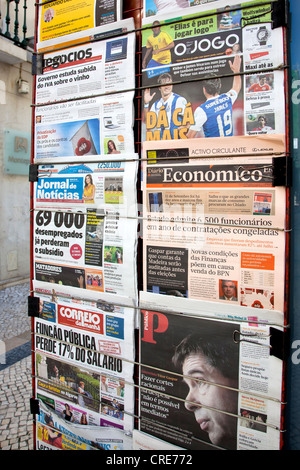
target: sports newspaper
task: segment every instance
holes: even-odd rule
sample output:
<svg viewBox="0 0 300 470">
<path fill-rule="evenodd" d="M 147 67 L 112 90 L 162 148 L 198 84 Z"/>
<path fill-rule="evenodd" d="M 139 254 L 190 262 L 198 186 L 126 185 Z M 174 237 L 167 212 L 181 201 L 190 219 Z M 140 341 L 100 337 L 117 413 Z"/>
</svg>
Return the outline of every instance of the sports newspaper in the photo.
<svg viewBox="0 0 300 470">
<path fill-rule="evenodd" d="M 197 137 L 222 137 L 247 135 L 280 134 L 285 133 L 285 114 L 280 111 L 284 108 L 284 74 L 283 33 L 282 28 L 272 29 L 270 2 L 250 7 L 248 2 L 239 4 L 237 8 L 216 10 L 203 16 L 184 16 L 172 21 L 153 21 L 152 25 L 144 28 L 142 34 L 142 44 L 143 123 L 142 128 L 144 141 L 181 139 L 193 139 Z"/>
</svg>

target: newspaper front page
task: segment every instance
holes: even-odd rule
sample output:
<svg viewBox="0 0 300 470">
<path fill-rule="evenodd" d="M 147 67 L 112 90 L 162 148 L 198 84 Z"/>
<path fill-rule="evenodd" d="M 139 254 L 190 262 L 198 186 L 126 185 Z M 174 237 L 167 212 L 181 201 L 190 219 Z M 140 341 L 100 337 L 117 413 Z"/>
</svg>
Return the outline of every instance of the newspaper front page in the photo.
<svg viewBox="0 0 300 470">
<path fill-rule="evenodd" d="M 37 43 L 38 50 L 41 50 L 45 43 L 50 40 L 56 39 L 58 43 L 68 40 L 70 35 L 83 31 L 88 35 L 90 31 L 97 27 L 110 24 L 113 28 L 113 23 L 121 19 L 121 0 L 115 0 L 104 2 L 100 0 L 64 0 L 62 1 L 47 2 L 39 6 L 38 10 Z"/>
<path fill-rule="evenodd" d="M 34 319 L 36 379 L 37 396 L 66 420 L 78 425 L 105 427 L 113 427 L 131 432 L 133 428 L 134 396 L 133 373 L 135 350 L 134 343 L 135 309 L 119 306 L 101 301 L 91 302 L 60 297 L 53 293 L 51 297 L 39 293 L 39 317 Z M 99 428 L 93 427 L 95 434 L 99 432 Z M 81 426 L 83 435 L 86 428 Z"/>
<path fill-rule="evenodd" d="M 282 386 L 282 359 L 273 355 L 270 346 L 274 331 L 266 325 L 196 318 L 183 314 L 164 313 L 157 311 L 143 310 L 141 316 L 140 367 L 140 430 L 167 442 L 187 449 L 200 450 L 278 450 L 280 445 L 281 394 Z"/>
<path fill-rule="evenodd" d="M 128 33 L 116 37 L 112 37 L 93 42 L 89 42 L 57 51 L 48 52 L 43 54 L 43 65 L 41 73 L 37 75 L 35 99 L 36 106 L 44 103 L 58 101 L 65 101 L 69 99 L 79 99 L 96 95 L 134 89 L 135 85 L 134 67 L 135 55 L 135 33 Z M 128 29 L 131 22 L 129 20 Z"/>
<path fill-rule="evenodd" d="M 108 425 L 101 427 L 93 425 L 87 425 L 84 421 L 85 418 L 81 418 L 81 423 L 71 421 L 66 418 L 66 410 L 70 413 L 70 408 L 64 404 L 55 401 L 55 405 L 50 399 L 47 404 L 40 400 L 40 412 L 37 416 L 36 438 L 37 442 L 37 450 L 82 450 L 80 451 L 93 450 L 120 451 L 132 449 L 132 440 L 131 433 Z M 77 415 L 79 411 L 74 407 L 71 412 L 72 414 Z M 83 412 L 82 416 L 86 416 Z"/>
<path fill-rule="evenodd" d="M 154 437 L 149 434 L 144 433 L 134 428 L 133 433 L 133 450 L 158 450 L 162 451 L 169 450 L 186 450 L 181 447 L 176 446 L 169 443 L 163 440 Z M 179 460 L 180 463 L 180 457 Z"/>
<path fill-rule="evenodd" d="M 35 107 L 35 130 L 34 163 L 44 163 L 48 161 L 57 162 L 81 162 L 88 159 L 96 161 L 103 160 L 105 155 L 107 160 L 111 154 L 134 154 L 133 122 L 134 118 L 133 105 L 133 99 L 134 91 L 125 93 L 110 94 L 103 96 L 95 96 L 91 98 Z"/>
<path fill-rule="evenodd" d="M 59 165 L 54 164 L 44 165 L 39 165 L 39 173 L 38 180 L 34 184 L 35 209 L 54 208 L 66 208 L 80 211 L 86 208 L 95 208 L 109 211 L 113 211 L 123 217 L 137 217 L 137 197 L 135 189 L 137 182 L 138 159 L 136 154 L 126 156 L 122 156 L 123 161 L 115 155 L 109 161 Z"/>
<path fill-rule="evenodd" d="M 222 141 L 210 138 L 211 147 L 206 147 L 201 139 L 193 141 L 173 141 L 170 147 L 167 142 L 147 142 L 144 147 L 145 160 L 143 186 L 144 215 L 143 228 L 144 291 L 140 297 L 142 302 L 158 307 L 160 305 L 182 308 L 186 299 L 218 303 L 215 308 L 221 314 L 229 311 L 233 315 L 245 314 L 269 321 L 283 322 L 285 261 L 285 217 L 286 211 L 285 186 L 273 186 L 275 158 L 259 153 L 259 148 L 279 151 L 284 149 L 280 136 L 274 136 L 273 143 L 262 138 L 248 138 Z M 248 145 L 256 145 L 258 152 L 257 156 L 246 157 Z M 212 155 L 219 153 L 220 157 L 199 157 L 208 153 Z M 197 301 L 194 306 L 195 313 L 199 312 Z M 222 156 L 227 149 L 227 156 Z"/>
<path fill-rule="evenodd" d="M 239 136 L 243 135 L 280 134 L 285 133 L 285 114 L 281 112 L 284 107 L 283 33 L 282 28 L 272 29 L 270 4 L 246 8 L 242 8 L 246 4 L 241 4 L 241 8 L 228 13 L 231 19 L 230 23 L 224 19 L 225 13 L 191 19 L 189 18 L 176 22 L 156 24 L 143 30 L 143 57 L 142 64 L 143 70 L 142 81 L 144 89 L 143 94 L 143 141 Z"/>
</svg>

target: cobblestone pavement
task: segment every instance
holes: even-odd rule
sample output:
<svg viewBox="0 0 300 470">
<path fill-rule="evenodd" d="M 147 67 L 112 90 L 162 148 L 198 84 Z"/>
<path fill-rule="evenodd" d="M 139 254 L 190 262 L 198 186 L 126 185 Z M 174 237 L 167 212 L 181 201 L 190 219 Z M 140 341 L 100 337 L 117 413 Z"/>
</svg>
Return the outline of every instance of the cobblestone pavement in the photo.
<svg viewBox="0 0 300 470">
<path fill-rule="evenodd" d="M 30 412 L 30 399 L 32 394 L 31 373 L 31 348 L 30 335 L 31 321 L 27 314 L 27 298 L 29 294 L 30 285 L 28 281 L 17 285 L 4 288 L 0 290 L 0 345 L 1 349 L 0 362 L 0 450 L 33 450 L 33 423 L 32 416 Z"/>
<path fill-rule="evenodd" d="M 0 372 L 0 446 L 0 450 L 33 450 L 33 422 L 29 404 L 31 395 L 31 357 L 29 356 L 7 367 Z"/>
</svg>

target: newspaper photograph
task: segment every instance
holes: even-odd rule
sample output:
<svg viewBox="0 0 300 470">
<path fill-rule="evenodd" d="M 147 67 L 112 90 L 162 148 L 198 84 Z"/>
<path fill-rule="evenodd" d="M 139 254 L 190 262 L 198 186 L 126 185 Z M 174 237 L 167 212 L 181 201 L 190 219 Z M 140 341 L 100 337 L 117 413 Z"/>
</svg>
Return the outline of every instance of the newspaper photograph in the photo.
<svg viewBox="0 0 300 470">
<path fill-rule="evenodd" d="M 212 13 L 218 9 L 223 10 L 230 8 L 234 11 L 234 9 L 239 7 L 241 3 L 237 3 L 237 0 L 143 0 L 143 25 L 151 24 L 154 20 L 165 21 L 174 19 L 174 13 L 176 14 L 176 18 L 187 16 L 192 17 L 198 14 L 212 11 Z M 247 4 L 251 5 L 252 2 L 257 8 L 257 0 L 248 0 Z M 270 4 L 270 0 L 260 0 L 260 4 L 266 3 Z M 226 23 L 229 28 L 230 22 L 227 20 Z"/>
<path fill-rule="evenodd" d="M 99 156 L 103 157 L 118 154 L 134 154 L 134 146 L 133 124 L 134 120 L 133 99 L 134 92 L 127 92 L 98 97 L 96 96 L 91 98 L 35 107 L 34 163 L 43 163 L 50 160 L 57 162 L 72 162 L 90 160 L 99 161 Z"/>
<path fill-rule="evenodd" d="M 180 298 L 218 302 L 221 311 L 224 304 L 255 309 L 266 321 L 273 318 L 273 311 L 281 312 L 279 318 L 283 319 L 285 292 L 285 221 L 286 213 L 285 186 L 273 186 L 276 157 L 266 156 L 243 157 L 237 150 L 243 144 L 235 139 L 236 156 L 232 152 L 225 156 L 205 158 L 191 157 L 209 151 L 200 141 L 174 141 L 171 149 L 164 143 L 147 142 L 144 149 L 147 160 L 144 167 L 143 190 L 143 205 L 144 209 L 143 226 L 144 292 L 167 295 L 170 307 Z M 213 154 L 226 148 L 225 141 L 211 140 Z M 151 302 L 158 308 L 159 297 L 154 296 Z M 255 141 L 248 137 L 248 142 L 255 146 Z M 174 159 L 167 158 L 172 154 Z M 179 158 L 174 156 L 177 151 Z M 174 153 L 169 152 L 174 148 Z"/>
<path fill-rule="evenodd" d="M 108 2 L 104 2 L 100 0 L 63 0 L 59 1 L 47 2 L 39 6 L 38 11 L 38 25 L 37 29 L 38 37 L 37 41 L 38 45 L 38 49 L 43 46 L 43 42 L 56 38 L 65 40 L 64 36 L 82 31 L 84 31 L 88 34 L 90 29 L 103 25 L 111 24 L 121 19 L 121 0 L 113 0 Z"/>
<path fill-rule="evenodd" d="M 49 293 L 54 289 L 57 294 L 79 296 L 88 299 L 97 299 L 102 298 L 109 301 L 114 296 L 121 304 L 136 303 L 137 291 L 136 256 L 137 232 L 137 220 L 119 216 L 116 212 L 94 208 L 83 209 L 79 212 L 57 209 L 51 210 L 47 209 L 35 210 L 33 227 L 34 279 L 37 283 L 37 287 L 44 289 Z"/>
<path fill-rule="evenodd" d="M 119 36 L 79 45 L 43 54 L 43 66 L 40 74 L 36 76 L 35 104 L 40 105 L 48 102 L 65 101 L 69 99 L 80 99 L 101 94 L 131 90 L 135 88 L 135 36 L 133 32 Z"/>
<path fill-rule="evenodd" d="M 62 165 L 39 165 L 39 173 L 37 182 L 34 183 L 34 206 L 36 210 L 41 208 L 52 207 L 58 208 L 65 207 L 80 210 L 81 208 L 88 207 L 111 211 L 123 216 L 132 217 L 137 217 L 137 199 L 136 192 L 138 161 L 138 156 L 135 154 L 130 156 L 133 160 L 128 162 L 129 156 L 122 157 L 126 161 L 120 161 L 116 155 L 110 161 L 95 163 L 94 162 Z"/>
<path fill-rule="evenodd" d="M 37 450 L 108 450 L 119 451 L 132 449 L 132 435 L 130 431 L 126 431 L 119 428 L 108 425 L 99 426 L 95 425 L 89 425 L 84 422 L 84 417 L 81 423 L 73 422 L 69 416 L 73 414 L 67 404 L 62 405 L 63 411 L 56 408 L 56 404 L 49 400 L 45 401 L 40 399 L 39 402 L 39 414 L 36 415 L 37 421 L 36 434 L 37 446 Z"/>
<path fill-rule="evenodd" d="M 140 370 L 140 431 L 186 449 L 211 450 L 221 449 L 232 450 L 279 450 L 280 442 L 281 395 L 282 383 L 282 360 L 271 353 L 271 345 L 275 329 L 263 325 L 195 318 L 184 314 L 175 314 L 144 310 L 141 313 Z"/>
<path fill-rule="evenodd" d="M 283 32 L 281 28 L 272 29 L 270 18 L 270 4 L 260 6 L 231 11 L 225 14 L 231 17 L 230 27 L 226 23 L 224 13 L 163 24 L 154 21 L 151 28 L 143 29 L 142 38 L 142 56 L 143 110 L 142 132 L 143 141 L 204 138 L 237 136 L 259 134 L 283 134 L 285 130 L 285 114 L 279 111 L 285 107 L 284 80 Z"/>
</svg>

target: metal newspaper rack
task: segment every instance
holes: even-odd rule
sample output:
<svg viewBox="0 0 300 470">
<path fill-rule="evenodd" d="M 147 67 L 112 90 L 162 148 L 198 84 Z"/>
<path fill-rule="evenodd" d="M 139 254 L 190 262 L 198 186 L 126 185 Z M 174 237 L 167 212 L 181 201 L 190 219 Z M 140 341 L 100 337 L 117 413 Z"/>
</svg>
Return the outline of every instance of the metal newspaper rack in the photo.
<svg viewBox="0 0 300 470">
<path fill-rule="evenodd" d="M 31 185 L 31 293 L 28 299 L 28 313 L 32 320 L 32 373 L 33 395 L 31 401 L 31 409 L 34 419 L 35 449 L 52 448 L 80 450 L 90 449 L 111 450 L 113 445 L 118 449 L 185 450 L 237 448 L 236 437 L 221 441 L 206 438 L 210 433 L 209 415 L 214 413 L 241 430 L 239 448 L 260 449 L 246 435 L 248 431 L 263 437 L 260 445 L 278 449 L 283 448 L 285 431 L 284 414 L 286 403 L 285 386 L 288 328 L 288 266 L 290 229 L 289 208 L 289 190 L 291 179 L 288 124 L 283 137 L 285 147 L 268 144 L 263 153 L 264 163 L 254 158 L 249 171 L 246 159 L 258 155 L 244 149 L 242 164 L 240 155 L 233 156 L 235 175 L 265 172 L 269 191 L 284 187 L 287 216 L 271 228 L 280 234 L 285 243 L 283 316 L 279 308 L 267 309 L 270 316 L 267 322 L 263 312 L 254 316 L 255 309 L 250 308 L 252 317 L 247 316 L 235 305 L 231 305 L 231 314 L 217 302 L 188 299 L 152 292 L 153 296 L 145 294 L 145 249 L 147 241 L 142 225 L 154 221 L 162 224 L 162 220 L 155 218 L 158 213 L 145 210 L 142 180 L 153 162 L 160 168 L 167 162 L 170 166 L 182 163 L 186 170 L 195 162 L 206 164 L 207 156 L 193 155 L 178 144 L 177 153 L 166 153 L 165 149 L 172 146 L 170 141 L 158 151 L 143 139 L 143 95 L 146 89 L 157 89 L 157 84 L 144 84 L 142 68 L 143 31 L 153 28 L 151 24 L 142 27 L 143 4 L 141 0 L 123 3 L 123 19 L 134 18 L 135 50 L 135 86 L 121 92 L 134 92 L 134 159 L 101 155 L 102 164 L 138 164 L 136 187 L 138 215 L 118 214 L 118 221 L 136 221 L 138 232 L 136 254 L 137 296 L 132 296 L 128 304 L 124 296 L 89 293 L 81 289 L 51 293 L 36 282 L 34 250 L 45 232 L 35 238 L 36 217 L 41 216 L 41 230 L 45 229 L 45 221 L 50 224 L 57 213 L 69 223 L 79 214 L 78 230 L 82 230 L 83 224 L 104 222 L 114 214 L 70 208 L 35 206 L 35 186 L 41 178 L 49 178 L 58 173 L 54 166 L 96 162 L 95 158 L 73 161 L 69 159 L 35 160 L 35 147 L 32 143 L 32 161 L 29 178 Z M 185 368 L 177 373 L 166 356 L 170 353 L 167 345 L 176 340 L 179 331 L 186 332 L 197 330 L 197 326 L 220 342 L 224 341 L 224 355 L 227 345 L 234 356 L 243 348 L 243 354 L 257 364 L 251 369 L 246 360 L 240 365 L 241 383 L 234 382 L 220 383 L 193 374 Z M 131 336 L 133 355 L 120 356 L 113 342 L 101 351 L 99 338 L 73 323 L 55 324 L 51 305 L 57 299 L 68 315 L 79 305 L 75 315 L 95 314 L 100 309 L 103 318 L 110 318 L 113 311 L 130 310 L 132 315 L 132 327 Z M 208 413 L 197 420 L 201 429 L 200 435 L 183 415 L 182 408 L 191 411 L 199 407 L 199 403 L 179 389 L 182 382 L 191 389 L 193 385 L 211 388 L 239 400 L 239 406 L 222 409 L 222 405 L 209 403 L 200 405 Z M 253 2 L 252 8 L 257 8 L 256 20 L 268 13 L 259 11 L 259 7 L 270 6 L 272 28 L 284 27 L 284 44 L 286 40 L 286 3 L 279 0 L 275 2 Z M 90 384 L 95 380 L 96 388 L 83 402 L 78 385 L 83 370 L 89 378 Z M 36 135 L 36 110 L 40 107 L 71 103 L 79 98 L 69 98 L 39 104 L 33 103 L 33 143 Z M 288 77 L 288 55 L 284 49 L 284 62 L 258 71 L 269 73 L 282 72 L 286 84 Z M 199 226 L 204 234 L 207 228 L 233 226 L 208 219 L 205 223 L 193 221 L 193 227 Z M 35 52 L 34 78 L 43 73 L 41 63 L 49 48 L 42 53 Z M 130 396 L 131 406 L 127 408 L 124 399 L 115 404 L 121 382 Z M 76 45 L 95 43 L 113 37 L 127 35 L 128 31 L 116 35 L 86 38 Z M 53 368 L 62 362 L 64 370 L 62 375 L 47 374 L 47 359 Z M 220 78 L 246 77 L 252 73 L 250 69 L 243 72 L 220 73 Z M 118 372 L 121 363 L 131 371 L 133 377 L 110 374 L 113 370 Z M 189 20 L 205 20 L 213 14 L 204 12 L 189 16 Z M 39 9 L 43 6 L 55 7 L 55 2 L 37 3 L 36 26 L 38 30 Z M 246 11 L 248 7 L 229 2 L 231 11 Z M 166 19 L 166 24 L 175 26 L 186 21 L 180 18 Z M 88 416 L 90 424 L 99 426 L 81 426 L 80 414 Z M 67 417 L 66 401 L 75 418 L 74 425 Z M 121 324 L 120 313 L 117 328 L 111 319 L 110 329 L 116 334 Z M 106 392 L 99 381 L 104 377 L 111 382 Z M 214 162 L 225 160 L 222 152 L 214 152 Z M 83 98 L 105 98 L 108 94 L 101 92 Z M 262 381 L 256 390 L 251 389 L 251 380 Z M 189 78 L 188 83 L 201 83 L 205 78 Z M 221 5 L 220 12 L 225 13 L 227 9 L 222 0 L 216 0 Z M 170 83 L 174 86 L 187 82 L 174 80 Z M 233 227 L 243 229 L 244 225 L 242 220 Z M 288 107 L 285 101 L 285 116 L 288 123 Z M 270 375 L 266 381 L 262 377 L 267 370 Z M 172 249 L 167 237 L 162 240 Z M 176 420 L 182 420 L 182 428 L 178 427 Z M 104 359 L 107 367 L 106 372 L 103 368 Z M 70 47 L 66 42 L 61 49 Z M 128 423 L 123 428 L 118 423 Z M 108 92 L 112 97 L 117 91 Z M 88 356 L 90 366 L 85 362 Z M 78 252 L 74 250 L 74 260 Z"/>
</svg>

